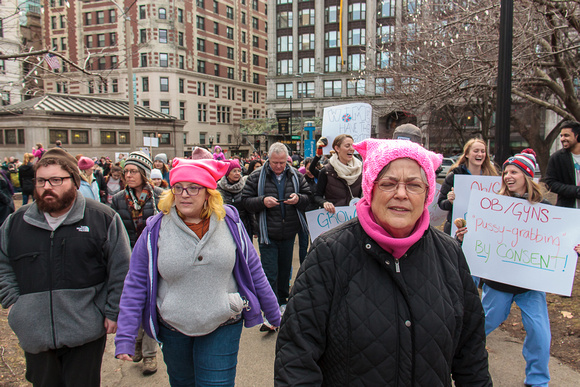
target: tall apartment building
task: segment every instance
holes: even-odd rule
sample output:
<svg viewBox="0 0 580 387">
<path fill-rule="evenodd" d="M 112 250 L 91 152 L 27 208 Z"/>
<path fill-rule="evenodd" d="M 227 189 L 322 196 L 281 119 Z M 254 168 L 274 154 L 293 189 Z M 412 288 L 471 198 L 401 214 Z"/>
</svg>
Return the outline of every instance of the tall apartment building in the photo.
<svg viewBox="0 0 580 387">
<path fill-rule="evenodd" d="M 45 46 L 52 47 L 87 71 L 83 73 L 66 63 L 44 79 L 46 92 L 66 93 L 126 99 L 132 96 L 137 104 L 171 115 L 186 121 L 183 138 L 173 138 L 171 133 L 142 133 L 146 137 L 158 136 L 161 144 L 169 145 L 174 141 L 182 141 L 187 150 L 194 146 L 220 146 L 232 153 L 247 152 L 252 149 L 240 132 L 240 119 L 265 117 L 267 53 L 267 6 L 264 0 L 126 0 L 122 3 L 111 0 L 88 0 L 82 1 L 44 0 L 43 26 Z M 133 87 L 130 91 L 127 61 L 127 45 L 130 53 Z"/>
<path fill-rule="evenodd" d="M 41 34 L 40 17 L 41 11 L 40 0 L 5 0 L 0 2 L 0 52 L 4 55 L 14 55 L 36 50 L 41 47 Z M 35 93 L 42 85 L 42 80 L 35 70 L 35 66 L 38 62 L 37 58 L 33 56 L 0 60 L 0 104 L 4 106 L 17 103 L 33 97 Z"/>
<path fill-rule="evenodd" d="M 391 87 L 392 79 L 374 78 L 373 70 L 390 64 L 389 52 L 377 52 L 377 46 L 396 48 L 397 31 L 413 28 L 411 18 L 421 0 L 318 0 L 295 1 L 289 0 L 269 0 L 269 8 L 275 10 L 268 15 L 269 24 L 276 27 L 269 31 L 270 46 L 269 57 L 272 64 L 268 69 L 268 118 L 291 117 L 294 123 L 300 123 L 302 115 L 306 121 L 322 117 L 324 107 L 353 102 L 371 102 L 375 108 L 387 104 L 382 95 L 386 86 Z M 373 136 L 384 137 L 404 120 L 409 120 L 409 116 L 400 112 L 386 109 L 375 109 L 372 131 Z M 293 140 L 290 146 L 295 150 L 297 140 Z M 295 133 L 300 133 L 299 128 L 295 126 Z"/>
</svg>

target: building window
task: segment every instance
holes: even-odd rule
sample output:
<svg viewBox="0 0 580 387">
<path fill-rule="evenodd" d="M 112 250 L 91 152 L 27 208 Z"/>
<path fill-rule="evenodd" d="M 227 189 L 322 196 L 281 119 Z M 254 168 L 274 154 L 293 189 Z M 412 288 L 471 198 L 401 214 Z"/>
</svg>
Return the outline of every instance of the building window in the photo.
<svg viewBox="0 0 580 387">
<path fill-rule="evenodd" d="M 216 76 L 220 76 L 220 68 L 219 64 L 214 64 L 214 75 Z"/>
<path fill-rule="evenodd" d="M 340 56 L 328 56 L 326 57 L 325 58 L 325 72 L 336 72 L 341 71 L 341 60 Z"/>
<path fill-rule="evenodd" d="M 243 102 L 246 102 L 246 90 L 244 89 L 242 89 L 241 97 Z"/>
<path fill-rule="evenodd" d="M 150 106 L 150 101 L 148 100 L 143 100 L 142 103 L 143 106 L 147 108 L 151 107 Z"/>
<path fill-rule="evenodd" d="M 218 1 L 214 0 L 213 3 L 213 12 L 217 14 L 219 14 L 219 5 Z"/>
<path fill-rule="evenodd" d="M 183 93 L 185 92 L 184 88 L 185 82 L 185 80 L 179 77 L 178 82 L 179 93 Z"/>
<path fill-rule="evenodd" d="M 51 28 L 56 30 L 57 26 L 56 16 L 52 16 L 51 19 Z"/>
<path fill-rule="evenodd" d="M 282 11 L 277 14 L 277 28 L 289 28 L 293 26 L 293 16 L 292 11 Z"/>
<path fill-rule="evenodd" d="M 84 14 L 85 18 L 84 21 L 86 26 L 91 25 L 92 21 L 92 13 L 88 12 Z"/>
<path fill-rule="evenodd" d="M 88 130 L 71 130 L 71 134 L 72 144 L 89 144 L 89 134 Z"/>
<path fill-rule="evenodd" d="M 365 20 L 366 18 L 366 3 L 355 3 L 353 4 L 349 4 L 348 11 L 348 20 L 350 21 L 361 20 Z"/>
<path fill-rule="evenodd" d="M 86 47 L 88 48 L 92 48 L 93 44 L 93 36 L 91 35 L 87 35 L 86 38 Z"/>
<path fill-rule="evenodd" d="M 277 61 L 277 75 L 287 75 L 292 73 L 293 71 L 293 60 L 291 59 L 285 59 Z"/>
<path fill-rule="evenodd" d="M 386 51 L 382 51 L 384 52 L 379 52 L 376 54 L 377 58 L 377 68 L 384 69 L 385 69 L 389 68 L 391 63 L 390 58 L 390 52 Z"/>
<path fill-rule="evenodd" d="M 140 56 L 140 66 L 143 67 L 147 67 L 148 63 L 147 62 L 147 54 L 145 53 L 141 53 Z"/>
<path fill-rule="evenodd" d="M 260 99 L 260 92 L 256 91 L 253 91 L 252 100 L 253 103 L 259 103 Z"/>
<path fill-rule="evenodd" d="M 327 97 L 340 97 L 342 92 L 342 81 L 338 80 L 333 80 L 335 81 L 324 81 L 324 96 Z"/>
<path fill-rule="evenodd" d="M 179 55 L 178 58 L 178 65 L 179 69 L 184 69 L 184 57 L 183 55 Z"/>
<path fill-rule="evenodd" d="M 245 25 L 246 23 L 246 12 L 242 12 L 241 15 L 241 23 Z"/>
<path fill-rule="evenodd" d="M 293 84 L 291 83 L 279 83 L 277 84 L 276 85 L 276 98 L 279 99 L 285 99 L 292 98 L 293 96 Z"/>
<path fill-rule="evenodd" d="M 168 77 L 160 77 L 160 91 L 163 92 L 168 92 L 169 90 L 169 81 Z"/>
<path fill-rule="evenodd" d="M 104 11 L 97 11 L 96 14 L 96 24 L 104 24 L 105 22 L 105 16 Z"/>
<path fill-rule="evenodd" d="M 377 42 L 380 43 L 388 43 L 393 41 L 394 33 L 394 26 L 392 25 L 385 25 L 377 27 Z"/>
<path fill-rule="evenodd" d="M 394 83 L 393 78 L 376 78 L 375 83 L 375 93 L 378 95 L 383 95 L 390 91 L 394 90 Z"/>
<path fill-rule="evenodd" d="M 166 13 L 166 9 L 164 8 L 159 8 L 158 13 L 159 20 L 160 19 L 166 19 L 167 17 Z"/>
<path fill-rule="evenodd" d="M 62 142 L 62 144 L 69 144 L 68 135 L 68 130 L 49 130 L 49 142 L 52 144 L 56 143 L 57 140 Z"/>
<path fill-rule="evenodd" d="M 168 145 L 171 143 L 170 140 L 170 133 L 159 133 L 158 136 L 160 145 Z"/>
<path fill-rule="evenodd" d="M 196 3 L 197 7 L 202 8 L 203 10 L 204 6 L 204 0 L 196 0 Z"/>
<path fill-rule="evenodd" d="M 179 115 L 179 119 L 181 120 L 185 120 L 185 102 L 180 101 Z"/>
<path fill-rule="evenodd" d="M 98 59 L 98 70 L 105 70 L 106 68 L 106 58 L 104 57 L 102 57 Z"/>
<path fill-rule="evenodd" d="M 233 39 L 233 28 L 231 27 L 227 27 L 226 35 L 228 39 Z"/>
<path fill-rule="evenodd" d="M 358 53 L 360 54 L 352 54 L 348 55 L 348 61 L 347 63 L 348 67 L 348 71 L 355 71 L 364 70 L 365 68 L 365 54 L 364 54 Z"/>
<path fill-rule="evenodd" d="M 140 43 L 146 43 L 147 39 L 147 30 L 145 29 L 140 29 Z"/>
<path fill-rule="evenodd" d="M 142 91 L 144 92 L 148 92 L 149 90 L 149 77 L 142 77 Z"/>
<path fill-rule="evenodd" d="M 199 141 L 200 145 L 205 145 L 206 133 L 200 133 L 199 137 Z"/>
<path fill-rule="evenodd" d="M 112 92 L 114 93 L 118 93 L 118 79 L 112 79 Z"/>
<path fill-rule="evenodd" d="M 109 34 L 109 40 L 110 46 L 115 46 L 116 44 L 116 32 L 112 32 L 110 33 Z"/>
<path fill-rule="evenodd" d="M 167 30 L 165 29 L 159 29 L 159 42 L 162 43 L 166 44 L 167 42 Z"/>
<path fill-rule="evenodd" d="M 246 119 L 247 117 L 247 110 L 246 108 L 242 108 L 241 119 Z"/>
<path fill-rule="evenodd" d="M 218 22 L 214 22 L 213 31 L 215 35 L 219 35 L 219 24 Z"/>
<path fill-rule="evenodd" d="M 146 7 L 145 5 L 141 5 L 140 7 L 139 5 L 139 19 L 145 19 L 146 17 Z"/>
<path fill-rule="evenodd" d="M 63 29 L 65 28 L 66 24 L 65 20 L 65 16 L 63 15 L 61 15 L 60 18 L 60 28 Z M 104 20 L 104 15 L 103 18 Z"/>
<path fill-rule="evenodd" d="M 230 123 L 230 109 L 232 109 L 228 106 L 219 106 L 218 104 L 217 109 L 217 122 L 220 123 Z"/>
<path fill-rule="evenodd" d="M 287 36 L 279 36 L 277 39 L 277 52 L 291 52 L 293 49 L 293 37 L 294 36 L 291 35 Z"/>
<path fill-rule="evenodd" d="M 168 101 L 160 101 L 160 111 L 161 113 L 169 115 L 170 113 L 170 102 Z"/>
<path fill-rule="evenodd" d="M 227 47 L 227 57 L 228 59 L 232 59 L 233 61 L 234 57 L 234 48 L 232 47 Z"/>
<path fill-rule="evenodd" d="M 313 50 L 314 48 L 314 33 L 306 33 L 308 34 L 303 34 L 299 35 L 299 50 Z"/>
<path fill-rule="evenodd" d="M 205 30 L 205 18 L 200 16 L 196 16 L 196 26 L 198 29 Z"/>
<path fill-rule="evenodd" d="M 205 73 L 206 65 L 206 62 L 202 60 L 198 60 L 197 63 L 197 72 L 206 74 Z"/>
<path fill-rule="evenodd" d="M 160 53 L 159 56 L 159 61 L 160 67 L 168 67 L 168 54 L 166 53 Z"/>
<path fill-rule="evenodd" d="M 118 57 L 116 55 L 112 55 L 114 56 L 111 56 L 111 69 L 116 69 L 118 65 Z"/>
<path fill-rule="evenodd" d="M 298 64 L 298 72 L 302 74 L 307 73 L 313 73 L 314 71 L 315 59 L 313 58 L 300 58 Z"/>
<path fill-rule="evenodd" d="M 246 41 L 246 32 L 244 31 L 242 31 L 241 37 L 242 43 L 244 43 L 245 45 Z"/>
<path fill-rule="evenodd" d="M 365 80 L 348 80 L 347 83 L 347 96 L 361 96 L 365 95 Z"/>
<path fill-rule="evenodd" d="M 254 17 L 252 17 L 252 25 L 254 29 L 258 30 L 259 28 L 259 22 L 258 18 Z"/>
<path fill-rule="evenodd" d="M 339 7 L 335 5 L 336 6 L 330 6 L 325 8 L 325 23 L 337 23 L 339 20 Z"/>
<path fill-rule="evenodd" d="M 227 70 L 227 78 L 230 79 L 234 79 L 234 68 L 230 67 L 228 67 Z"/>
<path fill-rule="evenodd" d="M 179 46 L 183 47 L 185 46 L 184 43 L 184 34 L 183 32 L 179 32 L 178 35 L 178 44 Z"/>
<path fill-rule="evenodd" d="M 66 40 L 67 42 L 66 38 L 62 37 L 61 40 L 61 51 L 65 51 L 67 47 Z"/>
<path fill-rule="evenodd" d="M 206 96 L 206 83 L 204 82 L 198 82 L 197 85 L 197 95 L 200 96 Z"/>
<path fill-rule="evenodd" d="M 260 77 L 258 73 L 253 73 L 253 83 L 255 84 L 259 84 L 260 82 Z"/>
<path fill-rule="evenodd" d="M 253 47 L 258 48 L 259 48 L 259 37 L 257 36 L 253 36 L 252 39 L 252 43 Z"/>
<path fill-rule="evenodd" d="M 105 47 L 105 35 L 103 34 L 97 34 L 97 47 Z"/>
<path fill-rule="evenodd" d="M 253 54 L 253 65 L 258 66 L 259 66 L 259 56 L 255 54 Z"/>
<path fill-rule="evenodd" d="M 207 104 L 199 103 L 198 104 L 198 122 L 207 122 Z"/>
<path fill-rule="evenodd" d="M 177 15 L 178 21 L 179 23 L 183 23 L 184 22 L 183 13 L 184 15 L 183 9 L 179 8 L 177 10 Z"/>
<path fill-rule="evenodd" d="M 315 86 L 314 82 L 299 82 L 298 85 L 298 98 L 313 98 L 314 96 L 314 86 Z"/>
<path fill-rule="evenodd" d="M 299 11 L 299 26 L 307 26 L 314 25 L 315 15 L 314 9 L 304 9 Z"/>
<path fill-rule="evenodd" d="M 348 31 L 348 44 L 349 46 L 354 45 L 365 45 L 366 41 L 365 37 L 366 31 L 363 27 L 359 29 L 352 29 Z"/>
<path fill-rule="evenodd" d="M 197 41 L 197 50 L 201 52 L 205 52 L 205 40 L 203 39 L 198 38 Z"/>
<path fill-rule="evenodd" d="M 396 4 L 396 0 L 381 0 L 378 4 L 378 17 L 382 18 L 387 17 L 394 17 L 395 15 Z"/>
<path fill-rule="evenodd" d="M 338 31 L 329 31 L 325 32 L 325 48 L 331 48 L 338 47 L 338 43 L 339 33 Z"/>
<path fill-rule="evenodd" d="M 259 9 L 258 4 L 258 0 L 252 0 L 252 9 L 256 11 L 260 10 Z"/>
<path fill-rule="evenodd" d="M 215 84 L 214 87 L 214 97 L 216 98 L 220 98 L 220 89 L 219 85 Z"/>
<path fill-rule="evenodd" d="M 118 143 L 121 144 L 130 144 L 130 133 L 128 132 L 119 132 L 118 135 Z"/>
<path fill-rule="evenodd" d="M 117 20 L 116 15 L 116 10 L 114 9 L 110 9 L 109 12 L 109 23 L 116 23 Z"/>
<path fill-rule="evenodd" d="M 226 9 L 226 17 L 229 19 L 233 20 L 233 8 L 229 6 L 227 6 Z"/>
<path fill-rule="evenodd" d="M 116 145 L 116 132 L 114 131 L 101 131 L 100 133 L 101 141 L 100 141 L 102 145 Z"/>
</svg>

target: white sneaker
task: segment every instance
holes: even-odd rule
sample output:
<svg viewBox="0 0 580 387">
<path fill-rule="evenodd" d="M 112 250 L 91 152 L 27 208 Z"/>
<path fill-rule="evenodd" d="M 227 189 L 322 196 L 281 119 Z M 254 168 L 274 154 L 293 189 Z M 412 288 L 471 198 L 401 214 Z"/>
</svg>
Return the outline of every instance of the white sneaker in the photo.
<svg viewBox="0 0 580 387">
<path fill-rule="evenodd" d="M 286 309 L 286 304 L 282 304 L 284 305 L 280 305 L 279 310 L 280 308 L 280 314 L 282 317 Z"/>
</svg>

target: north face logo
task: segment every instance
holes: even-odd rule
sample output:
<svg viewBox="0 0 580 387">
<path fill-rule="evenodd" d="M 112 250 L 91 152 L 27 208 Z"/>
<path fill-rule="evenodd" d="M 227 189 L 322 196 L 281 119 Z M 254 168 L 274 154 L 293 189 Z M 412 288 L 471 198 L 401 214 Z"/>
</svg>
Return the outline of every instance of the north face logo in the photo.
<svg viewBox="0 0 580 387">
<path fill-rule="evenodd" d="M 88 226 L 79 226 L 78 228 L 77 226 L 77 231 L 82 232 L 89 232 L 90 230 Z"/>
</svg>

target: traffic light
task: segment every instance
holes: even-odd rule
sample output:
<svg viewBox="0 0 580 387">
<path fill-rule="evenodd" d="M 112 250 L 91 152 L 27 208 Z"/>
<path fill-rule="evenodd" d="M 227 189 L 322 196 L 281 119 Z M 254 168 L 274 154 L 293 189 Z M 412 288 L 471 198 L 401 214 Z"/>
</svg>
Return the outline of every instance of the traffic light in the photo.
<svg viewBox="0 0 580 387">
<path fill-rule="evenodd" d="M 257 139 L 255 141 L 255 147 L 256 149 L 260 149 L 260 141 L 261 140 Z"/>
</svg>

